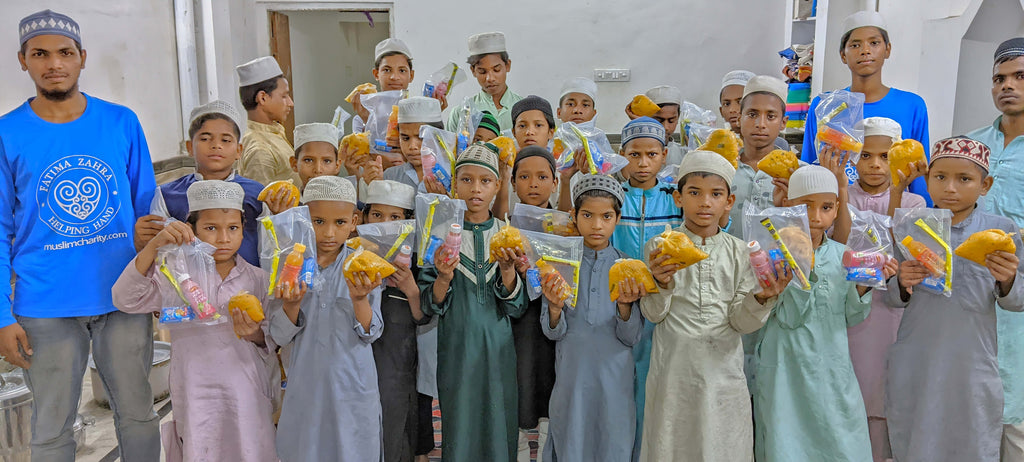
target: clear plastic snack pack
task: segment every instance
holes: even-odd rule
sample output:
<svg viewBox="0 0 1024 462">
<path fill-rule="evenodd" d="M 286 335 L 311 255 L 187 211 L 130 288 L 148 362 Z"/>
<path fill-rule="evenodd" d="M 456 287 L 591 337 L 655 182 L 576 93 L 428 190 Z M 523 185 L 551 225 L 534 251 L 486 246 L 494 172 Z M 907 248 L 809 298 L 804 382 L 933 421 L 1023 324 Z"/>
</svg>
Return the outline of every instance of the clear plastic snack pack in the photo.
<svg viewBox="0 0 1024 462">
<path fill-rule="evenodd" d="M 760 209 L 749 201 L 744 208 L 744 235 L 748 241 L 755 241 L 771 256 L 775 250 L 793 274 L 790 285 L 809 291 L 811 286 L 809 277 L 814 263 L 814 250 L 811 242 L 806 205 L 790 207 L 772 207 L 765 209 Z"/>
<path fill-rule="evenodd" d="M 466 81 L 467 77 L 458 64 L 450 62 L 430 75 L 424 83 L 422 95 L 428 97 L 437 98 L 443 96 L 447 96 L 455 85 Z"/>
<path fill-rule="evenodd" d="M 420 128 L 420 136 L 422 140 L 420 151 L 422 165 L 424 176 L 435 179 L 440 182 L 445 189 L 451 193 L 453 189 L 454 168 L 457 156 L 455 149 L 457 138 L 456 134 L 424 123 Z"/>
<path fill-rule="evenodd" d="M 394 90 L 360 95 L 360 102 L 369 113 L 369 120 L 365 121 L 364 130 L 370 132 L 370 147 L 372 152 L 379 153 L 387 153 L 392 150 L 386 143 L 389 123 L 393 109 L 408 93 L 404 90 Z"/>
<path fill-rule="evenodd" d="M 644 261 L 636 259 L 622 258 L 616 260 L 609 270 L 609 293 L 611 301 L 617 301 L 620 295 L 620 283 L 629 278 L 635 279 L 637 283 L 644 287 L 648 293 L 659 293 L 660 290 L 650 270 Z"/>
<path fill-rule="evenodd" d="M 712 110 L 705 109 L 689 101 L 684 101 L 680 109 L 680 113 L 679 120 L 681 128 L 682 138 L 682 145 L 687 146 L 689 142 L 690 131 L 692 124 L 699 124 L 704 126 L 713 127 L 717 121 L 717 117 Z M 703 144 L 702 142 L 696 145 Z"/>
<path fill-rule="evenodd" d="M 273 296 L 274 291 L 281 282 L 296 284 L 303 282 L 311 288 L 318 284 L 319 273 L 316 256 L 316 240 L 307 206 L 298 206 L 277 214 L 261 218 L 258 228 L 261 268 L 269 273 L 268 296 Z"/>
<path fill-rule="evenodd" d="M 464 201 L 443 195 L 426 193 L 417 195 L 415 201 L 416 231 L 418 238 L 417 247 L 417 263 L 420 268 L 434 265 L 434 258 L 437 250 L 443 246 L 454 225 L 460 227 L 463 223 L 466 206 Z"/>
<path fill-rule="evenodd" d="M 159 323 L 166 328 L 185 325 L 210 325 L 228 321 L 229 317 L 221 314 L 219 309 L 210 302 L 207 295 L 212 292 L 220 278 L 216 271 L 213 255 L 215 247 L 197 239 L 190 243 L 182 245 L 168 245 L 157 250 L 156 269 L 162 279 L 158 285 L 161 289 L 162 307 L 159 316 Z"/>
<path fill-rule="evenodd" d="M 610 175 L 616 173 L 628 164 L 628 160 L 614 151 L 604 132 L 590 124 L 578 124 L 567 122 L 558 127 L 554 135 L 555 141 L 556 160 L 559 170 L 565 170 L 575 165 L 577 158 L 576 153 L 582 154 L 581 158 L 586 159 L 587 166 L 578 166 L 585 173 Z"/>
<path fill-rule="evenodd" d="M 509 220 L 511 225 L 522 230 L 534 231 L 566 237 L 579 235 L 569 213 L 552 209 L 543 208 L 521 203 L 515 203 Z"/>
<path fill-rule="evenodd" d="M 169 223 L 175 220 L 174 218 L 170 216 L 165 200 L 163 196 L 161 186 L 157 186 L 155 189 L 153 198 L 151 202 L 150 213 L 152 215 L 156 215 L 164 218 L 162 224 L 166 226 Z"/>
<path fill-rule="evenodd" d="M 461 105 L 453 109 L 457 115 L 457 122 L 456 129 L 457 141 L 455 147 L 455 151 L 456 155 L 462 152 L 471 144 L 478 126 L 483 117 L 483 113 L 474 105 L 472 97 L 467 97 Z"/>
<path fill-rule="evenodd" d="M 947 296 L 952 296 L 952 266 L 953 250 L 950 245 L 952 212 L 948 209 L 926 208 L 897 208 L 893 218 L 893 235 L 902 255 L 907 259 L 917 259 L 931 274 L 920 285 L 923 289 Z"/>
<path fill-rule="evenodd" d="M 331 120 L 331 124 L 335 126 L 339 131 L 339 139 L 344 135 L 343 126 L 344 123 L 351 118 L 351 114 L 345 110 L 341 106 L 337 106 L 334 112 Z"/>
<path fill-rule="evenodd" d="M 864 94 L 841 90 L 837 90 L 822 95 L 819 105 L 815 109 L 815 114 L 817 118 L 817 133 L 815 145 L 816 154 L 820 153 L 823 144 L 829 144 L 843 151 L 848 151 L 853 154 L 857 154 L 861 152 L 864 140 L 863 109 L 865 98 Z"/>
<path fill-rule="evenodd" d="M 687 143 L 686 145 L 690 151 L 695 150 L 707 142 L 712 133 L 719 128 L 709 125 L 695 122 L 689 125 L 687 129 Z"/>
<path fill-rule="evenodd" d="M 387 222 L 358 225 L 357 230 L 360 240 L 367 241 L 373 245 L 362 245 L 365 249 L 371 251 L 389 262 L 393 262 L 398 255 L 402 245 L 414 246 L 416 239 L 416 220 L 411 219 Z"/>
<path fill-rule="evenodd" d="M 525 253 L 531 265 L 525 274 L 527 292 L 531 300 L 536 299 L 542 295 L 542 284 L 547 274 L 557 274 L 564 283 L 561 295 L 567 306 L 575 308 L 578 292 L 580 267 L 584 246 L 582 237 L 566 237 L 553 235 L 535 231 L 521 230 Z"/>
<path fill-rule="evenodd" d="M 842 261 L 844 267 L 847 271 L 846 279 L 860 285 L 886 291 L 886 283 L 883 272 L 883 267 L 893 256 L 893 245 L 890 233 L 892 222 L 890 217 L 870 211 L 860 211 L 851 206 L 848 206 L 852 221 L 851 230 L 843 256 Z"/>
</svg>

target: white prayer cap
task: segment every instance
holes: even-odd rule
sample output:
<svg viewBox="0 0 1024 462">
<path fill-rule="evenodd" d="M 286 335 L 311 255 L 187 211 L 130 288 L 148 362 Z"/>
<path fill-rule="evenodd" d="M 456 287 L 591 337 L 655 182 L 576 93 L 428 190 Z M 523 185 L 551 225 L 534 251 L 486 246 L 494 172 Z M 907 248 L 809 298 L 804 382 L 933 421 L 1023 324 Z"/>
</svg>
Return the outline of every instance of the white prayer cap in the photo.
<svg viewBox="0 0 1024 462">
<path fill-rule="evenodd" d="M 376 204 L 393 206 L 408 210 L 415 210 L 415 205 L 416 189 L 409 185 L 401 182 L 390 180 L 373 180 L 367 187 L 365 196 L 362 202 L 366 204 Z"/>
<path fill-rule="evenodd" d="M 859 11 L 848 16 L 843 21 L 843 36 L 857 28 L 873 26 L 885 31 L 888 29 L 885 21 L 881 14 L 875 11 L 869 10 Z"/>
<path fill-rule="evenodd" d="M 413 96 L 405 99 L 399 100 L 398 105 L 398 123 L 430 123 L 442 121 L 440 102 L 433 98 L 421 96 Z"/>
<path fill-rule="evenodd" d="M 244 132 L 246 125 L 238 112 L 233 105 L 222 100 L 215 100 L 207 104 L 195 107 L 191 112 L 189 120 L 189 127 L 198 119 L 206 115 L 213 114 L 220 114 L 228 117 L 236 126 L 240 134 Z"/>
<path fill-rule="evenodd" d="M 650 89 L 644 94 L 656 104 L 660 105 L 665 104 L 671 104 L 682 105 L 682 97 L 681 92 L 677 87 L 665 85 L 661 85 Z"/>
<path fill-rule="evenodd" d="M 471 36 L 468 40 L 468 47 L 470 56 L 507 52 L 504 32 L 488 32 Z"/>
<path fill-rule="evenodd" d="M 329 123 L 309 123 L 295 126 L 293 134 L 295 150 L 297 150 L 302 146 L 307 143 L 315 141 L 320 141 L 328 143 L 333 146 L 337 146 L 338 140 L 338 128 Z"/>
<path fill-rule="evenodd" d="M 835 175 L 829 169 L 816 165 L 804 165 L 794 171 L 789 181 L 788 196 L 788 200 L 794 200 L 798 198 L 813 194 L 824 193 L 829 193 L 838 195 L 838 182 Z"/>
<path fill-rule="evenodd" d="M 756 75 L 752 72 L 743 70 L 733 70 L 723 76 L 721 84 L 721 88 L 724 89 L 725 87 L 734 85 L 745 86 L 751 78 L 752 78 Z"/>
<path fill-rule="evenodd" d="M 902 130 L 901 126 L 895 121 L 891 119 L 883 117 L 869 117 L 864 119 L 864 136 L 886 136 L 891 137 L 894 143 L 901 140 Z"/>
<path fill-rule="evenodd" d="M 585 94 L 593 100 L 596 100 L 598 88 L 595 82 L 590 79 L 582 77 L 577 77 L 565 81 L 562 86 L 559 98 L 560 99 L 571 93 L 578 93 Z"/>
<path fill-rule="evenodd" d="M 751 77 L 744 88 L 743 97 L 745 97 L 752 93 L 759 92 L 765 92 L 773 94 L 777 96 L 781 99 L 783 104 L 786 104 L 788 93 L 788 85 L 780 79 L 772 76 L 762 75 Z"/>
<path fill-rule="evenodd" d="M 239 79 L 239 86 L 243 87 L 261 82 L 284 75 L 277 61 L 272 56 L 267 56 L 258 58 L 236 67 L 236 72 Z"/>
<path fill-rule="evenodd" d="M 332 175 L 327 175 L 313 178 L 308 181 L 303 191 L 300 201 L 304 204 L 315 201 L 330 201 L 347 202 L 355 205 L 357 202 L 357 196 L 356 189 L 352 182 L 344 178 Z"/>
<path fill-rule="evenodd" d="M 729 161 L 719 154 L 714 152 L 700 150 L 696 150 L 688 153 L 684 156 L 678 167 L 677 177 L 681 179 L 688 174 L 698 172 L 703 172 L 715 174 L 723 178 L 731 188 L 736 170 Z"/>
<path fill-rule="evenodd" d="M 375 51 L 375 61 L 379 61 L 385 54 L 394 53 L 399 53 L 411 60 L 411 53 L 407 45 L 402 40 L 395 38 L 388 38 L 376 44 Z"/>
<path fill-rule="evenodd" d="M 200 180 L 189 186 L 186 193 L 190 212 L 213 209 L 228 209 L 243 210 L 244 191 L 240 184 L 221 180 Z"/>
</svg>

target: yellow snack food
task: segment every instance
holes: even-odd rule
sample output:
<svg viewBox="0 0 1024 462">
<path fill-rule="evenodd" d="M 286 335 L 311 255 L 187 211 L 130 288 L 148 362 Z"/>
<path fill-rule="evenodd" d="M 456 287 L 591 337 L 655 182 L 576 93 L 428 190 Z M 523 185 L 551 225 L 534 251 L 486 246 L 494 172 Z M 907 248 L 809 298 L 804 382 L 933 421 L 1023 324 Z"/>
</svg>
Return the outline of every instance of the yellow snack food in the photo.
<svg viewBox="0 0 1024 462">
<path fill-rule="evenodd" d="M 351 155 L 355 158 L 368 155 L 369 153 L 369 132 L 362 132 L 360 133 L 355 133 L 344 136 L 339 144 L 339 151 L 344 151 L 350 148 L 355 150 Z"/>
<path fill-rule="evenodd" d="M 698 148 L 700 150 L 710 151 L 718 153 L 728 160 L 735 168 L 738 164 L 738 159 L 740 146 L 736 136 L 731 130 L 723 129 L 716 129 L 711 134 L 703 145 Z"/>
<path fill-rule="evenodd" d="M 645 287 L 648 293 L 658 293 L 659 289 L 649 269 L 643 261 L 635 259 L 618 259 L 612 266 L 609 271 L 609 281 L 610 297 L 613 302 L 619 298 L 619 283 L 628 278 L 634 278 Z"/>
<path fill-rule="evenodd" d="M 954 254 L 985 267 L 985 260 L 988 255 L 996 251 L 1003 251 L 1011 253 L 1016 253 L 1016 247 L 1012 238 L 1013 234 L 997 229 L 990 229 L 974 233 L 954 250 Z"/>
<path fill-rule="evenodd" d="M 630 104 L 630 110 L 636 115 L 642 117 L 646 116 L 649 117 L 654 115 L 660 111 L 660 107 L 645 95 L 641 94 L 634 97 Z"/>
<path fill-rule="evenodd" d="M 288 197 L 290 202 L 290 207 L 295 207 L 299 205 L 300 199 L 300 190 L 293 184 L 291 180 L 278 180 L 270 183 L 261 191 L 257 197 L 258 200 L 265 201 L 268 195 L 276 195 L 280 190 L 285 189 L 289 191 Z"/>
<path fill-rule="evenodd" d="M 915 139 L 906 139 L 893 144 L 888 153 L 888 158 L 892 181 L 892 184 L 898 184 L 899 180 L 898 172 L 902 171 L 908 178 L 910 174 L 910 164 L 917 162 L 927 162 L 923 145 Z"/>
<path fill-rule="evenodd" d="M 265 317 L 260 299 L 244 290 L 229 298 L 228 306 L 229 312 L 237 308 L 244 312 L 255 322 L 261 322 Z"/>
<path fill-rule="evenodd" d="M 708 257 L 707 253 L 696 247 L 692 241 L 684 232 L 672 230 L 670 227 L 666 226 L 666 230 L 658 237 L 663 240 L 658 245 L 662 253 L 671 257 L 663 263 L 667 265 L 681 264 L 683 269 Z"/>
<path fill-rule="evenodd" d="M 802 260 L 810 262 L 811 269 L 814 266 L 815 258 L 813 247 L 811 241 L 810 236 L 800 228 L 795 226 L 790 226 L 778 230 L 779 235 L 787 245 L 793 256 Z M 805 269 L 809 275 L 810 267 Z"/>
<path fill-rule="evenodd" d="M 789 179 L 792 173 L 788 169 L 796 170 L 799 166 L 799 161 L 796 155 L 792 151 L 778 150 L 773 150 L 758 162 L 757 166 L 758 170 L 762 171 L 774 178 L 782 178 Z"/>
<path fill-rule="evenodd" d="M 490 240 L 490 262 L 495 262 L 500 254 L 500 249 L 517 249 L 522 253 L 524 249 L 522 235 L 518 229 L 507 224 L 501 228 Z"/>
<path fill-rule="evenodd" d="M 372 252 L 379 250 L 379 246 L 373 242 L 358 236 L 348 239 L 345 244 L 350 248 L 357 249 L 361 247 Z"/>
<path fill-rule="evenodd" d="M 488 141 L 499 148 L 499 160 L 506 162 L 508 166 L 512 166 L 515 160 L 516 153 L 515 142 L 513 139 L 505 136 L 500 136 Z"/>
<path fill-rule="evenodd" d="M 345 99 L 346 102 L 351 103 L 353 97 L 357 94 L 369 94 L 377 92 L 376 85 L 372 83 L 365 83 L 355 87 L 349 95 Z"/>
<path fill-rule="evenodd" d="M 343 273 L 346 279 L 350 281 L 354 281 L 354 275 L 359 272 L 365 272 L 372 279 L 379 273 L 381 279 L 385 278 L 391 275 L 396 271 L 395 267 L 381 257 L 374 253 L 365 249 L 359 249 L 346 258 L 343 264 Z"/>
</svg>

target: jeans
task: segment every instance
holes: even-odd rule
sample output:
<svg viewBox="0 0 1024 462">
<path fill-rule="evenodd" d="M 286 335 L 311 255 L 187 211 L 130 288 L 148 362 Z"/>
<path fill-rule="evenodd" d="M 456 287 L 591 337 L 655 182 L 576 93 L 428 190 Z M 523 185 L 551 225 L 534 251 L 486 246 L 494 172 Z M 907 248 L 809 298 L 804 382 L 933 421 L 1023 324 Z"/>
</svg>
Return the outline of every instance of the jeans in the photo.
<svg viewBox="0 0 1024 462">
<path fill-rule="evenodd" d="M 113 411 L 121 462 L 144 462 L 159 461 L 160 455 L 159 418 L 154 411 L 152 393 L 148 378 L 152 364 L 153 348 L 152 316 L 148 314 L 129 314 L 115 311 L 99 316 L 63 318 L 33 318 L 17 316 L 17 320 L 27 333 L 33 352 L 30 369 L 25 371 L 26 383 L 33 394 L 32 411 L 32 461 L 72 462 L 75 458 L 76 447 L 73 438 L 73 424 L 76 417 L 91 341 L 95 362 Z"/>
</svg>

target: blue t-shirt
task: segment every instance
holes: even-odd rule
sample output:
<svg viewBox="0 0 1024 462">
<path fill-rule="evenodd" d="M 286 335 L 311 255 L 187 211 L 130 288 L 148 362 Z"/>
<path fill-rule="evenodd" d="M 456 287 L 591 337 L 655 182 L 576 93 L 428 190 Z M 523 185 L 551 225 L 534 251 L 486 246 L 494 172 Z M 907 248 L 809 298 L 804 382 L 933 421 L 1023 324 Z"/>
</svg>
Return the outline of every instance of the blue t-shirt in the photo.
<svg viewBox="0 0 1024 462">
<path fill-rule="evenodd" d="M 926 158 L 930 158 L 930 151 L 927 110 L 924 100 L 916 94 L 891 87 L 886 96 L 878 101 L 864 104 L 863 117 L 887 117 L 899 123 L 902 129 L 902 139 L 914 139 L 922 143 L 925 148 Z M 801 158 L 804 162 L 817 164 L 817 153 L 815 140 L 817 128 L 815 110 L 820 101 L 820 96 L 813 99 L 810 105 L 806 123 Z M 926 182 L 924 178 L 918 178 L 911 183 L 909 190 L 914 193 L 924 197 L 929 207 L 933 204 L 927 192 Z M 847 173 L 852 184 L 857 178 L 856 170 L 851 162 L 847 167 Z M 850 91 L 849 86 L 845 90 Z"/>
<path fill-rule="evenodd" d="M 86 95 L 87 107 L 77 120 L 61 124 L 47 122 L 35 114 L 28 101 L 0 118 L 0 228 L 3 234 L 0 245 L 0 282 L 0 327 L 15 323 L 12 313 L 22 316 L 50 318 L 100 315 L 116 310 L 112 303 L 111 288 L 122 271 L 135 255 L 133 240 L 135 219 L 148 213 L 155 185 L 153 167 L 144 133 L 136 115 L 127 108 Z M 17 276 L 13 302 L 9 283 L 13 271 Z"/>
<path fill-rule="evenodd" d="M 243 207 L 244 211 L 243 240 L 237 253 L 249 263 L 257 267 L 260 266 L 258 247 L 258 218 L 263 210 L 263 205 L 257 198 L 263 187 L 259 182 L 233 173 L 226 181 L 234 182 L 242 186 L 244 193 Z M 180 221 L 186 221 L 189 213 L 187 194 L 187 188 L 198 180 L 195 174 L 188 174 L 178 179 L 161 186 L 161 191 L 170 216 Z"/>
</svg>

